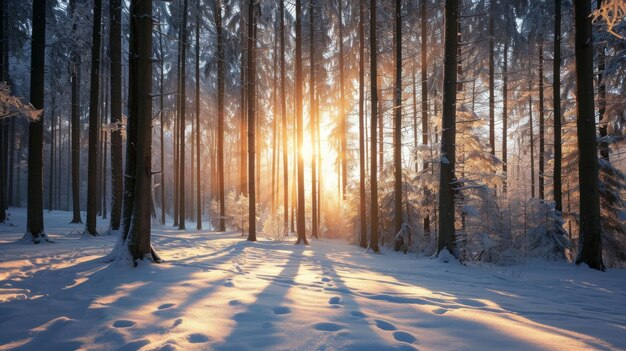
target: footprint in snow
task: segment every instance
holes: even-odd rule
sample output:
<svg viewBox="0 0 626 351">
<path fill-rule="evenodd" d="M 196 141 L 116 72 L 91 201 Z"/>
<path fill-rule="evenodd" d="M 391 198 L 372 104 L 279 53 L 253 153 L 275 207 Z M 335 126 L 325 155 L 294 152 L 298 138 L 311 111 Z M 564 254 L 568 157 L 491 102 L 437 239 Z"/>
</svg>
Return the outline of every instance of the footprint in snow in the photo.
<svg viewBox="0 0 626 351">
<path fill-rule="evenodd" d="M 359 311 L 352 311 L 351 314 L 353 317 L 360 318 L 366 318 L 367 316 L 367 315 Z"/>
<path fill-rule="evenodd" d="M 187 339 L 190 343 L 204 343 L 208 341 L 209 339 L 206 335 L 199 333 L 193 333 L 188 336 Z"/>
<path fill-rule="evenodd" d="M 340 304 L 341 300 L 341 298 L 337 296 L 334 296 L 329 299 L 328 303 L 332 305 L 336 305 Z"/>
<path fill-rule="evenodd" d="M 438 308 L 432 311 L 433 313 L 438 315 L 442 315 L 448 312 L 448 309 L 442 308 Z"/>
<path fill-rule="evenodd" d="M 159 306 L 158 305 L 158 310 L 162 310 L 170 308 L 174 306 L 176 304 L 172 303 L 165 303 L 163 304 Z"/>
<path fill-rule="evenodd" d="M 223 286 L 226 287 L 234 287 L 234 283 L 232 281 L 228 281 L 224 283 Z"/>
<path fill-rule="evenodd" d="M 330 282 L 331 280 L 331 279 L 327 277 L 324 277 L 320 280 L 323 282 Z"/>
<path fill-rule="evenodd" d="M 401 331 L 397 331 L 393 333 L 393 335 L 394 339 L 398 341 L 412 344 L 413 343 L 418 340 L 413 335 L 407 332 Z"/>
<path fill-rule="evenodd" d="M 291 310 L 289 307 L 283 306 L 276 306 L 278 307 L 274 307 L 273 310 L 274 314 L 278 315 L 287 314 L 291 312 Z"/>
<path fill-rule="evenodd" d="M 379 329 L 389 331 L 397 330 L 396 326 L 393 324 L 383 320 L 377 320 L 379 319 L 375 320 L 376 325 Z"/>
<path fill-rule="evenodd" d="M 343 326 L 335 323 L 329 322 L 319 322 L 321 323 L 317 323 L 313 326 L 316 330 L 323 331 L 327 331 L 332 332 L 340 330 L 346 328 Z"/>
<path fill-rule="evenodd" d="M 234 299 L 236 300 L 230 300 L 229 303 L 230 306 L 237 306 L 242 305 L 242 302 L 238 300 Z"/>
<path fill-rule="evenodd" d="M 128 320 L 117 320 L 113 323 L 113 327 L 118 328 L 127 328 L 131 327 L 136 324 L 136 322 Z"/>
</svg>

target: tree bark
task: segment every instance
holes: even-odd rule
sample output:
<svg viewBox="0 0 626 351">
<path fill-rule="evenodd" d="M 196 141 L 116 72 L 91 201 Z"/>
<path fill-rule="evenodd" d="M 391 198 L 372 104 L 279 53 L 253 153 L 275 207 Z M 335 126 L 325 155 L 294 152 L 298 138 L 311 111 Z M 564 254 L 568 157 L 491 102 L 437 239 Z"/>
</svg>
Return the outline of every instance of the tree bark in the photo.
<svg viewBox="0 0 626 351">
<path fill-rule="evenodd" d="M 555 210 L 562 213 L 562 179 L 561 175 L 562 167 L 562 158 L 561 131 L 562 127 L 561 122 L 561 81 L 560 77 L 561 61 L 561 0 L 555 0 L 554 3 L 555 8 L 554 37 L 553 78 L 553 107 L 554 111 L 553 115 L 554 121 L 554 161 L 553 165 L 554 189 Z"/>
<path fill-rule="evenodd" d="M 379 252 L 378 239 L 379 241 L 378 214 L 379 208 L 378 204 L 377 163 L 377 134 L 378 102 L 377 71 L 377 50 L 376 29 L 377 25 L 376 20 L 376 0 L 370 0 L 370 58 L 371 112 L 371 149 L 370 188 L 371 198 L 370 211 L 371 223 L 369 248 L 375 252 Z"/>
<path fill-rule="evenodd" d="M 280 40 L 281 54 L 280 58 L 281 82 L 281 105 L 282 127 L 282 141 L 283 163 L 283 176 L 284 182 L 283 189 L 284 223 L 284 228 L 286 232 L 288 229 L 289 215 L 289 192 L 288 171 L 289 173 L 288 164 L 288 151 L 287 120 L 286 102 L 285 83 L 285 46 L 284 1 L 286 0 L 280 0 Z"/>
<path fill-rule="evenodd" d="M 365 186 L 366 180 L 365 169 L 366 165 L 365 160 L 365 141 L 366 137 L 364 128 L 365 124 L 364 117 L 364 80 L 365 42 L 365 0 L 360 0 L 359 3 L 359 163 L 360 167 L 359 172 L 359 203 L 360 225 L 360 246 L 364 248 L 367 246 L 367 230 L 366 195 Z"/>
<path fill-rule="evenodd" d="M 339 43 L 339 57 L 340 89 L 340 101 L 339 112 L 341 135 L 340 158 L 341 156 L 341 187 L 342 199 L 346 200 L 347 176 L 347 134 L 345 106 L 345 94 L 344 71 L 344 59 L 343 36 L 343 12 L 342 1 L 338 1 L 338 9 L 339 23 L 338 27 Z"/>
<path fill-rule="evenodd" d="M 99 122 L 99 111 L 98 98 L 99 100 L 100 64 L 101 28 L 101 0 L 94 0 L 94 16 L 93 21 L 91 74 L 90 97 L 89 120 L 88 174 L 87 199 L 87 216 L 85 234 L 98 235 L 96 225 L 96 219 L 98 203 L 99 199 L 97 194 L 98 180 L 98 171 Z"/>
<path fill-rule="evenodd" d="M 301 4 L 301 0 L 296 0 L 295 9 L 296 20 L 295 23 L 295 67 L 295 101 L 297 144 L 297 224 L 297 239 L 296 244 L 303 244 L 308 245 L 305 230 L 305 219 L 304 166 L 304 162 L 302 153 L 303 145 L 303 133 L 304 129 L 302 112 L 303 108 L 303 101 L 302 86 L 303 82 L 302 75 L 302 48 L 301 19 L 302 15 Z"/>
<path fill-rule="evenodd" d="M 508 138 L 508 39 L 505 39 L 504 47 L 503 60 L 503 71 L 502 75 L 503 83 L 503 90 L 502 94 L 503 98 L 503 106 L 502 119 L 503 123 L 502 130 L 502 149 L 503 191 L 503 195 L 506 196 L 507 195 L 508 185 L 507 181 L 508 171 L 507 169 L 508 165 L 508 150 L 507 146 Z"/>
<path fill-rule="evenodd" d="M 455 164 L 456 122 L 457 59 L 458 31 L 457 27 L 458 15 L 458 0 L 446 0 L 445 13 L 444 81 L 442 123 L 439 202 L 439 235 L 437 243 L 437 256 L 445 248 L 458 259 L 458 253 L 456 247 L 454 198 L 456 190 Z M 494 88 L 491 84 L 490 89 Z"/>
<path fill-rule="evenodd" d="M 495 88 L 494 75 L 494 38 L 494 1 L 490 1 L 489 16 L 489 142 L 491 155 L 495 157 L 495 97 L 494 92 Z"/>
<path fill-rule="evenodd" d="M 26 236 L 32 239 L 34 243 L 39 243 L 42 237 L 45 241 L 43 213 L 43 127 L 44 117 L 42 112 L 38 119 L 29 123 L 28 185 L 27 224 Z M 45 22 L 46 0 L 33 0 L 32 41 L 30 97 L 31 105 L 38 110 L 43 110 L 44 104 L 44 79 L 45 57 Z"/>
<path fill-rule="evenodd" d="M 422 134 L 422 144 L 424 147 L 428 146 L 429 131 L 428 108 L 428 78 L 427 74 L 428 70 L 427 55 L 428 48 L 427 35 L 427 0 L 421 0 L 421 63 L 420 67 L 421 71 L 421 112 Z M 425 233 L 430 233 L 430 217 L 428 213 L 424 216 L 423 228 Z M 423 170 L 427 170 L 429 168 L 429 164 L 427 160 L 423 160 Z"/>
<path fill-rule="evenodd" d="M 544 98 L 543 75 L 543 42 L 541 42 L 539 48 L 539 173 L 538 177 L 539 193 L 539 198 L 544 201 L 545 198 L 545 132 L 544 109 Z"/>
<path fill-rule="evenodd" d="M 394 233 L 398 233 L 401 229 L 403 221 L 402 190 L 402 142 L 401 138 L 402 132 L 402 31 L 401 33 L 402 23 L 401 8 L 402 0 L 395 0 L 395 34 L 396 41 L 395 45 L 396 55 L 395 59 L 396 69 L 395 85 L 394 122 L 394 226 L 395 224 Z"/>
<path fill-rule="evenodd" d="M 310 119 L 309 123 L 310 127 L 311 144 L 311 149 L 315 150 L 315 134 L 316 114 L 315 108 L 316 100 L 315 92 L 316 88 L 315 73 L 315 47 L 314 43 L 315 35 L 314 23 L 315 19 L 314 15 L 315 5 L 313 0 L 309 0 L 309 31 L 310 47 L 309 51 L 310 59 L 310 78 L 309 91 L 310 95 L 309 102 L 310 112 L 309 110 Z M 312 227 L 311 236 L 318 239 L 317 205 L 316 182 L 317 168 L 315 151 L 311 154 L 311 192 L 312 214 Z M 340 123 L 343 129 L 343 124 L 342 105 L 343 101 L 340 101 Z M 342 45 L 340 42 L 340 77 L 342 74 L 342 60 L 341 56 L 342 52 Z M 340 152 L 342 165 L 343 165 L 343 148 Z M 346 136 L 342 134 L 342 140 Z M 344 95 L 341 91 L 341 96 Z M 338 6 L 341 8 L 341 4 Z"/>
<path fill-rule="evenodd" d="M 122 100 L 121 89 L 122 85 L 121 78 L 121 0 L 111 0 L 109 5 L 110 9 L 110 53 L 111 67 L 110 71 L 111 99 L 111 124 L 113 128 L 111 132 L 111 192 L 112 196 L 111 205 L 110 230 L 119 230 L 120 225 L 123 196 L 122 131 Z"/>
<path fill-rule="evenodd" d="M 179 150 L 178 168 L 179 175 L 178 208 L 178 230 L 185 230 L 186 213 L 185 215 L 185 187 L 187 183 L 185 179 L 185 136 L 186 108 L 186 58 L 187 36 L 188 1 L 184 0 L 183 5 L 183 13 L 181 29 L 181 34 L 179 40 L 181 41 L 180 64 L 179 89 L 180 98 L 179 113 Z"/>
<path fill-rule="evenodd" d="M 224 86 L 224 68 L 223 39 L 221 18 L 222 2 L 218 0 L 215 13 L 216 30 L 217 34 L 218 64 L 218 161 L 220 164 L 219 170 L 220 196 L 220 225 L 218 229 L 221 231 L 225 231 L 224 219 L 225 215 L 224 194 L 224 182 L 223 133 L 223 116 Z M 201 187 L 201 178 L 200 171 L 201 167 L 200 122 L 200 23 L 201 11 L 196 14 L 196 64 L 195 68 L 196 78 L 196 89 L 195 93 L 196 97 L 195 126 L 196 131 L 195 135 L 196 157 L 196 218 L 197 222 L 196 229 L 201 231 L 202 227 L 202 210 Z M 200 6 L 200 0 L 196 3 Z"/>
<path fill-rule="evenodd" d="M 255 95 L 256 73 L 256 9 L 255 0 L 249 0 L 248 11 L 248 48 L 247 63 L 248 77 L 247 81 L 248 85 L 247 93 L 248 121 L 248 162 L 249 222 L 248 241 L 256 241 L 256 211 L 255 166 L 255 125 L 256 119 L 255 112 L 256 99 Z"/>
<path fill-rule="evenodd" d="M 574 0 L 575 31 L 576 83 L 577 117 L 577 129 L 579 160 L 580 217 L 579 248 L 576 264 L 585 263 L 591 268 L 605 271 L 602 255 L 602 235 L 600 210 L 598 156 L 597 151 L 594 106 L 593 71 L 593 43 L 591 19 L 591 5 L 589 0 Z"/>
</svg>

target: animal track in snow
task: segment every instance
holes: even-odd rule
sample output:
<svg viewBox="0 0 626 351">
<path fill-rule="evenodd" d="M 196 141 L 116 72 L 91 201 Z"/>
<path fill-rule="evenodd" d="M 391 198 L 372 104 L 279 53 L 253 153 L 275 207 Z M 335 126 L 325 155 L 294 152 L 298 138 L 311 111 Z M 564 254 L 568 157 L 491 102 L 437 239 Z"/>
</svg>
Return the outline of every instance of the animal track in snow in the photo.
<svg viewBox="0 0 626 351">
<path fill-rule="evenodd" d="M 117 320 L 113 323 L 113 327 L 118 328 L 127 328 L 131 327 L 136 324 L 136 322 L 128 320 Z"/>
<path fill-rule="evenodd" d="M 377 319 L 376 321 L 375 319 L 376 326 L 380 329 L 384 330 L 389 331 L 397 330 L 396 326 L 393 324 L 389 322 L 382 320 Z"/>
</svg>

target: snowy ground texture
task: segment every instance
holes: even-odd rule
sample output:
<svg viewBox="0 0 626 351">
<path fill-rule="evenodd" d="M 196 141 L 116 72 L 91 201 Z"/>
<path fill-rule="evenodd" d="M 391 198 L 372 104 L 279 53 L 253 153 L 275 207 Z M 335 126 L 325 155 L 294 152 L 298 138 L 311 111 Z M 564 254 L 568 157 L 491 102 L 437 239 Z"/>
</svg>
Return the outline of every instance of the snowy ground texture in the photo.
<svg viewBox="0 0 626 351">
<path fill-rule="evenodd" d="M 162 264 L 143 264 L 134 269 L 116 263 L 105 265 L 101 259 L 111 248 L 115 240 L 113 236 L 85 237 L 79 234 L 84 226 L 67 224 L 71 214 L 60 212 L 46 215 L 47 232 L 56 243 L 35 245 L 18 242 L 24 230 L 25 210 L 11 210 L 10 224 L 0 224 L 0 349 L 37 350 L 464 350 L 626 350 L 626 270 L 612 270 L 602 273 L 574 265 L 535 263 L 512 267 L 470 267 L 386 251 L 375 255 L 338 241 L 314 241 L 309 248 L 263 238 L 257 243 L 244 242 L 239 233 L 181 232 L 168 227 L 154 227 L 153 242 L 166 262 Z"/>
</svg>

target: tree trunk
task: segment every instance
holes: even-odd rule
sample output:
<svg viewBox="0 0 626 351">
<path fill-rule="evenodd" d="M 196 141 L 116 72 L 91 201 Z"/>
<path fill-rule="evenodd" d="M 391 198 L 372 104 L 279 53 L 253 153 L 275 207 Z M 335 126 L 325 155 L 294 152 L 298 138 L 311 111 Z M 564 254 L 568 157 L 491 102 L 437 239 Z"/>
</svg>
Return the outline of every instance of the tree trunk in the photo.
<svg viewBox="0 0 626 351">
<path fill-rule="evenodd" d="M 99 198 L 97 194 L 98 180 L 98 163 L 99 131 L 98 100 L 99 96 L 100 66 L 101 22 L 101 0 L 94 0 L 94 11 L 92 41 L 92 50 L 90 97 L 89 117 L 88 178 L 87 201 L 87 216 L 85 234 L 97 235 L 96 220 L 97 210 Z"/>
<path fill-rule="evenodd" d="M 359 203 L 360 225 L 360 246 L 364 248 L 367 246 L 367 229 L 366 197 L 365 186 L 366 180 L 365 169 L 366 165 L 365 160 L 365 141 L 366 137 L 364 128 L 365 124 L 364 117 L 364 81 L 365 41 L 365 0 L 360 0 L 359 3 L 359 163 L 360 167 L 359 180 Z"/>
<path fill-rule="evenodd" d="M 248 241 L 256 241 L 256 211 L 255 166 L 255 125 L 256 120 L 255 112 L 256 98 L 255 94 L 256 74 L 256 9 L 255 0 L 249 0 L 248 11 L 248 53 L 247 57 L 248 83 L 247 95 L 248 119 L 248 170 L 249 212 L 249 224 Z"/>
<path fill-rule="evenodd" d="M 34 243 L 39 243 L 42 237 L 46 241 L 44 230 L 43 211 L 43 125 L 44 117 L 42 112 L 38 120 L 29 122 L 28 186 L 27 223 L 26 236 L 32 239 Z M 30 101 L 33 107 L 38 110 L 43 110 L 44 104 L 44 79 L 45 57 L 45 22 L 46 0 L 33 0 L 33 16 L 31 68 Z"/>
<path fill-rule="evenodd" d="M 529 123 L 530 145 L 530 157 L 531 189 L 531 198 L 535 198 L 535 170 L 534 147 L 534 134 L 533 119 L 532 108 L 533 110 L 532 93 L 531 64 L 529 60 L 528 90 L 529 102 L 528 100 L 529 110 Z"/>
<path fill-rule="evenodd" d="M 394 122 L 394 202 L 394 234 L 400 231 L 403 223 L 402 188 L 402 142 L 401 138 L 402 132 L 402 35 L 401 31 L 402 25 L 401 6 L 402 0 L 395 0 L 395 21 L 396 41 L 395 45 L 396 55 L 395 99 L 394 108 L 395 115 Z"/>
<path fill-rule="evenodd" d="M 244 6 L 247 0 L 241 0 L 241 6 L 242 10 L 240 16 L 241 21 L 240 25 L 241 35 L 241 94 L 240 109 L 241 113 L 240 134 L 240 145 L 241 149 L 240 160 L 240 165 L 239 169 L 240 173 L 240 191 L 242 195 L 247 196 L 248 190 L 246 176 L 248 164 L 247 163 L 248 152 L 247 133 L 247 115 L 246 96 L 248 88 L 247 77 L 246 73 L 247 69 L 246 46 L 246 33 L 245 12 L 246 6 Z"/>
<path fill-rule="evenodd" d="M 341 192 L 343 196 L 342 199 L 346 200 L 347 176 L 347 132 L 346 121 L 345 104 L 344 69 L 343 29 L 343 14 L 342 1 L 338 1 L 338 10 L 339 22 L 338 26 L 339 32 L 338 31 L 339 39 L 339 57 L 340 89 L 340 97 L 339 112 L 341 135 L 340 158 L 341 156 Z"/>
<path fill-rule="evenodd" d="M 495 87 L 494 78 L 494 34 L 494 1 L 490 2 L 489 15 L 489 142 L 491 155 L 495 157 L 495 98 L 494 91 Z"/>
<path fill-rule="evenodd" d="M 282 141 L 283 163 L 283 176 L 284 180 L 283 189 L 284 223 L 285 232 L 288 228 L 289 215 L 289 192 L 288 171 L 289 173 L 288 164 L 288 151 L 287 120 L 286 100 L 285 85 L 285 46 L 284 1 L 286 0 L 280 0 L 280 17 L 281 15 L 280 24 L 280 37 L 281 55 L 280 59 L 281 71 L 281 105 L 282 127 Z"/>
<path fill-rule="evenodd" d="M 304 129 L 302 112 L 303 108 L 303 101 L 302 86 L 303 82 L 302 75 L 302 48 L 301 19 L 302 15 L 301 6 L 301 0 L 296 0 L 295 11 L 296 18 L 295 25 L 295 58 L 295 101 L 297 144 L 297 224 L 297 240 L 296 244 L 302 243 L 308 246 L 305 230 L 305 221 L 304 174 L 304 162 L 302 153 L 303 145 L 303 135 Z"/>
<path fill-rule="evenodd" d="M 502 75 L 503 83 L 503 90 L 502 94 L 503 98 L 503 107 L 502 118 L 503 122 L 502 131 L 502 147 L 503 187 L 503 193 L 506 197 L 507 193 L 507 185 L 508 150 L 507 146 L 508 134 L 508 39 L 506 39 L 504 44 L 503 63 L 503 71 Z"/>
<path fill-rule="evenodd" d="M 606 60 L 606 54 L 605 43 L 600 45 L 598 59 L 598 100 L 599 128 L 600 140 L 599 145 L 601 158 L 606 161 L 609 161 L 609 144 L 607 140 L 608 132 L 608 122 L 605 115 L 606 107 L 606 85 L 604 73 Z M 604 0 L 597 0 L 597 8 L 601 8 Z"/>
<path fill-rule="evenodd" d="M 370 155 L 371 159 L 370 177 L 371 197 L 370 211 L 371 223 L 369 248 L 375 252 L 379 252 L 378 239 L 379 232 L 378 213 L 379 209 L 378 202 L 377 165 L 377 134 L 378 102 L 377 71 L 377 66 L 376 13 L 376 0 L 370 0 L 370 57 L 371 111 L 371 151 Z"/>
<path fill-rule="evenodd" d="M 544 201 L 545 198 L 545 150 L 545 132 L 544 109 L 543 68 L 543 42 L 541 42 L 539 46 L 539 172 L 538 176 L 539 194 L 539 198 Z"/>
<path fill-rule="evenodd" d="M 439 235 L 437 243 L 437 255 L 445 248 L 458 259 L 458 252 L 456 248 L 455 221 L 455 213 L 454 200 L 456 184 L 455 172 L 456 112 L 457 57 L 458 33 L 457 25 L 458 17 L 458 0 L 446 0 L 445 13 L 444 82 L 442 124 L 441 155 L 440 166 L 439 212 Z M 493 89 L 492 84 L 489 89 Z"/>
<path fill-rule="evenodd" d="M 591 12 L 591 5 L 589 0 L 574 0 L 575 31 L 576 83 L 577 117 L 577 129 L 579 160 L 580 217 L 579 249 L 576 261 L 577 265 L 583 262 L 592 268 L 604 271 L 605 267 L 602 256 L 602 234 L 600 212 L 598 158 L 596 140 L 596 131 L 594 111 L 593 66 L 593 42 L 590 12 Z"/>
<path fill-rule="evenodd" d="M 123 197 L 123 180 L 122 147 L 122 102 L 121 89 L 122 85 L 121 78 L 121 0 L 111 0 L 109 5 L 110 9 L 110 19 L 111 23 L 110 32 L 110 59 L 111 64 L 110 68 L 111 100 L 111 123 L 113 127 L 111 131 L 111 191 L 112 195 L 111 206 L 110 230 L 119 230 L 120 226 L 120 220 Z"/>
<path fill-rule="evenodd" d="M 428 69 L 427 56 L 428 47 L 427 36 L 427 0 L 421 0 L 421 68 L 421 112 L 422 134 L 422 144 L 424 147 L 428 146 L 429 131 L 428 108 L 428 78 L 427 73 Z M 430 233 L 430 217 L 428 213 L 424 216 L 423 228 L 425 233 Z M 429 164 L 427 160 L 423 160 L 423 170 L 427 170 L 429 168 Z"/>
<path fill-rule="evenodd" d="M 314 23 L 315 19 L 314 15 L 315 5 L 313 0 L 309 0 L 309 30 L 310 48 L 309 52 L 310 58 L 310 78 L 309 91 L 310 95 L 309 102 L 310 112 L 309 110 L 310 119 L 309 123 L 310 127 L 311 144 L 311 149 L 315 151 L 315 123 L 316 115 L 315 106 L 316 102 L 315 91 L 316 87 L 315 74 L 315 48 L 314 44 L 315 34 Z M 317 207 L 316 181 L 317 169 L 315 152 L 312 152 L 311 157 L 311 187 L 312 219 L 312 237 L 318 238 Z M 340 123 L 343 127 L 342 102 L 344 101 L 340 101 Z M 341 65 L 342 61 L 341 56 L 341 38 L 340 41 L 340 76 L 341 74 Z M 343 148 L 340 152 L 343 165 Z M 341 138 L 345 138 L 344 134 Z"/>
<path fill-rule="evenodd" d="M 554 160 L 553 169 L 555 210 L 562 213 L 562 181 L 561 172 L 562 156 L 561 133 L 561 93 L 560 89 L 561 83 L 560 79 L 561 57 L 561 52 L 560 48 L 561 40 L 561 0 L 555 0 L 554 3 L 555 8 L 554 37 L 553 78 L 553 107 L 554 111 L 553 115 L 554 121 Z"/>
<path fill-rule="evenodd" d="M 125 220 L 129 226 L 127 232 L 126 244 L 134 262 L 150 255 L 153 261 L 160 262 L 160 258 L 152 248 L 150 242 L 151 227 L 150 202 L 152 172 L 151 167 L 152 115 L 152 35 L 153 25 L 151 0 L 132 0 L 130 5 L 131 11 L 131 31 L 129 57 L 130 66 L 129 95 L 129 127 L 132 122 L 136 126 L 132 131 L 128 129 L 129 145 L 133 140 L 136 146 L 127 146 L 127 150 L 136 152 L 134 159 L 137 163 L 128 163 L 132 159 L 127 157 L 127 174 L 134 176 L 133 187 L 127 188 L 126 192 L 132 192 L 132 214 L 125 213 L 129 220 Z M 128 177 L 125 185 L 129 185 Z"/>
<path fill-rule="evenodd" d="M 179 152 L 178 167 L 179 176 L 178 214 L 178 230 L 184 230 L 186 217 L 185 212 L 185 187 L 187 183 L 185 180 L 185 139 L 186 105 L 186 96 L 185 92 L 186 86 L 186 58 L 187 36 L 188 1 L 184 0 L 183 5 L 183 15 L 180 38 L 181 42 L 180 63 L 179 90 L 180 97 L 179 116 Z"/>
<path fill-rule="evenodd" d="M 223 59 L 223 46 L 221 17 L 222 3 L 218 0 L 216 8 L 215 16 L 217 36 L 218 62 L 218 132 L 219 136 L 218 143 L 218 161 L 220 164 L 219 174 L 220 190 L 220 225 L 218 229 L 221 231 L 225 231 L 224 220 L 225 215 L 224 210 L 224 174 L 223 167 L 224 163 L 223 158 L 223 98 L 224 94 Z M 196 127 L 195 139 L 196 149 L 196 210 L 197 230 L 202 230 L 202 210 L 201 187 L 201 177 L 200 173 L 201 165 L 200 124 L 200 22 L 201 11 L 196 14 L 196 63 L 195 67 L 196 79 L 196 89 L 195 93 L 196 101 L 195 121 Z M 200 0 L 196 3 L 200 6 Z"/>
<path fill-rule="evenodd" d="M 161 203 L 161 224 L 165 226 L 165 215 L 166 211 L 165 196 L 165 164 L 164 162 L 165 158 L 164 151 L 165 153 L 164 142 L 164 60 L 163 37 L 162 31 L 159 29 L 159 39 L 160 61 L 160 85 L 159 83 L 160 91 L 159 103 L 160 111 L 160 159 L 161 183 L 160 187 Z M 162 19 L 161 12 L 159 12 L 159 23 Z"/>
</svg>

